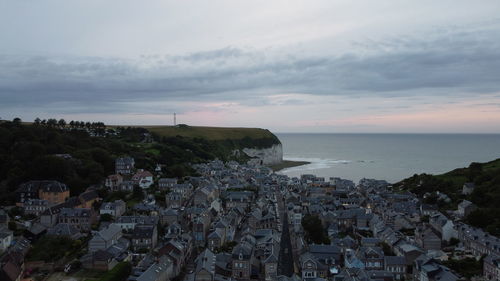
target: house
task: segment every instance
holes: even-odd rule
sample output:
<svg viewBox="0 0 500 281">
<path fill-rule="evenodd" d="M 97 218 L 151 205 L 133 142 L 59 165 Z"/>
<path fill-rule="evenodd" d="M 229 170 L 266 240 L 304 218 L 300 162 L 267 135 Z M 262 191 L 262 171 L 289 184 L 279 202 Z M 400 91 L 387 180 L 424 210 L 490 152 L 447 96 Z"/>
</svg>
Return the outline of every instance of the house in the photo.
<svg viewBox="0 0 500 281">
<path fill-rule="evenodd" d="M 117 158 L 115 161 L 115 173 L 117 174 L 128 175 L 133 173 L 134 169 L 135 162 L 133 158 L 129 157 L 123 157 L 121 158 Z"/>
<path fill-rule="evenodd" d="M 157 226 L 155 225 L 136 225 L 132 233 L 131 240 L 132 246 L 135 250 L 144 249 L 149 249 L 147 250 L 154 249 L 156 246 L 158 241 Z"/>
<path fill-rule="evenodd" d="M 1 253 L 8 249 L 10 246 L 12 242 L 13 238 L 13 232 L 8 230 L 2 229 L 4 230 L 0 230 L 0 253 Z"/>
<path fill-rule="evenodd" d="M 119 191 L 120 189 L 120 185 L 123 181 L 123 176 L 119 174 L 113 174 L 115 175 L 110 175 L 106 178 L 105 183 L 105 187 L 106 187 L 111 191 Z"/>
<path fill-rule="evenodd" d="M 130 180 L 124 180 L 124 181 L 120 183 L 118 189 L 119 191 L 132 192 L 134 188 L 134 182 Z"/>
<path fill-rule="evenodd" d="M 181 195 L 184 198 L 188 198 L 192 193 L 193 187 L 191 183 L 183 183 L 181 184 L 174 184 L 172 188 L 172 191 L 177 193 Z"/>
<path fill-rule="evenodd" d="M 210 217 L 206 214 L 202 214 L 195 217 L 192 222 L 192 229 L 194 238 L 197 245 L 203 245 L 207 234 L 210 223 Z"/>
<path fill-rule="evenodd" d="M 23 207 L 25 215 L 33 215 L 38 216 L 42 214 L 49 206 L 49 202 L 47 200 L 37 199 L 28 199 L 28 200 L 24 202 Z"/>
<path fill-rule="evenodd" d="M 176 185 L 178 181 L 176 178 L 160 178 L 158 181 L 158 185 L 160 190 L 163 191 L 168 190 L 174 187 L 175 183 Z"/>
<path fill-rule="evenodd" d="M 477 209 L 477 207 L 471 202 L 467 200 L 463 200 L 458 206 L 457 214 L 462 217 L 466 217 L 473 211 Z"/>
<path fill-rule="evenodd" d="M 413 270 L 413 280 L 420 281 L 457 281 L 462 279 L 455 274 L 448 268 L 440 264 L 433 259 L 425 255 L 422 255 L 414 261 Z"/>
<path fill-rule="evenodd" d="M 462 194 L 465 195 L 469 195 L 473 193 L 471 192 L 473 192 L 475 188 L 475 184 L 472 182 L 468 182 L 464 183 L 464 184 L 462 188 Z"/>
<path fill-rule="evenodd" d="M 384 253 L 381 247 L 361 247 L 358 251 L 357 256 L 364 264 L 366 270 L 383 270 L 384 268 Z"/>
<path fill-rule="evenodd" d="M 356 255 L 355 251 L 352 249 L 347 249 L 345 250 L 344 259 L 344 267 L 348 269 L 352 268 L 363 269 L 365 268 L 364 262 L 361 261 Z"/>
<path fill-rule="evenodd" d="M 277 278 L 278 274 L 278 261 L 279 253 L 277 253 L 273 251 L 263 262 L 264 268 L 264 277 L 266 281 L 274 280 Z M 275 247 L 271 248 L 274 249 L 274 248 Z"/>
<path fill-rule="evenodd" d="M 158 251 L 158 255 L 161 256 L 165 255 L 171 259 L 174 265 L 174 275 L 178 275 L 186 262 L 186 258 L 190 255 L 189 247 L 182 241 L 178 239 L 171 239 L 162 247 Z"/>
<path fill-rule="evenodd" d="M 175 192 L 171 192 L 165 195 L 166 205 L 171 208 L 177 209 L 181 207 L 183 203 L 183 196 L 181 193 Z"/>
<path fill-rule="evenodd" d="M 434 214 L 438 209 L 436 205 L 425 204 L 421 204 L 420 208 L 420 212 L 422 216 L 430 216 Z"/>
<path fill-rule="evenodd" d="M 240 242 L 237 246 L 233 248 L 232 255 L 232 277 L 239 280 L 248 280 L 251 278 L 253 262 L 254 257 L 253 256 L 253 252 L 254 250 L 252 246 L 246 242 Z"/>
<path fill-rule="evenodd" d="M 452 220 L 447 218 L 443 214 L 439 213 L 437 213 L 429 218 L 429 222 L 432 227 L 440 234 L 443 241 L 450 241 L 451 238 L 456 238 L 457 236 L 457 232 L 455 228 L 455 226 Z"/>
<path fill-rule="evenodd" d="M 169 225 L 178 222 L 180 218 L 178 210 L 170 208 L 168 208 L 160 211 L 160 220 L 162 225 L 168 224 Z"/>
<path fill-rule="evenodd" d="M 420 226 L 416 228 L 415 233 L 415 239 L 418 245 L 424 249 L 425 250 L 440 250 L 441 248 L 441 238 L 439 234 L 436 230 L 431 227 L 427 226 Z"/>
<path fill-rule="evenodd" d="M 122 236 L 122 231 L 120 227 L 116 224 L 112 223 L 108 227 L 103 229 L 96 233 L 94 235 L 88 244 L 88 248 L 89 252 L 95 252 L 99 250 L 105 250 L 118 242 L 118 241 Z"/>
<path fill-rule="evenodd" d="M 404 278 L 406 271 L 406 261 L 405 257 L 399 256 L 385 256 L 384 259 L 384 270 L 392 273 L 394 277 L 395 280 L 400 280 Z"/>
<path fill-rule="evenodd" d="M 318 262 L 314 256 L 311 253 L 307 252 L 300 256 L 300 261 L 302 272 L 302 280 L 306 280 L 309 279 L 313 280 L 317 278 L 320 278 L 320 274 L 326 275 L 324 270 L 322 270 L 318 267 L 320 266 Z"/>
<path fill-rule="evenodd" d="M 210 189 L 206 187 L 202 187 L 197 189 L 196 189 L 194 193 L 194 205 L 204 204 L 207 203 L 211 202 L 214 198 L 214 192 Z"/>
<path fill-rule="evenodd" d="M 93 208 L 94 203 L 100 200 L 99 196 L 97 192 L 93 190 L 89 190 L 80 194 L 77 199 L 78 199 L 79 203 L 74 207 L 79 208 Z"/>
<path fill-rule="evenodd" d="M 11 251 L 6 254 L 0 257 L 0 280 L 5 281 L 20 281 L 22 277 L 22 274 L 25 268 L 24 263 L 24 254 L 18 251 Z"/>
<path fill-rule="evenodd" d="M 147 188 L 149 188 L 153 183 L 153 175 L 151 172 L 141 169 L 140 169 L 133 175 L 132 180 L 133 183 L 144 189 Z"/>
<path fill-rule="evenodd" d="M 166 281 L 170 280 L 175 277 L 174 272 L 174 266 L 172 262 L 169 258 L 165 256 L 160 256 L 159 261 L 154 263 L 138 276 L 133 280 L 140 281 Z"/>
<path fill-rule="evenodd" d="M 20 185 L 20 187 L 15 191 L 16 197 L 16 205 L 21 206 L 27 201 L 31 199 L 39 199 L 39 190 L 41 183 L 42 185 L 41 181 L 30 181 Z"/>
<path fill-rule="evenodd" d="M 62 237 L 66 237 L 71 239 L 74 240 L 81 238 L 83 236 L 82 234 L 74 225 L 66 223 L 60 223 L 55 225 L 55 226 L 48 229 L 47 230 L 46 235 L 50 235 Z"/>
<path fill-rule="evenodd" d="M 16 191 L 16 201 L 18 206 L 23 206 L 25 201 L 32 199 L 40 199 L 48 201 L 51 204 L 56 204 L 64 202 L 69 196 L 69 188 L 64 184 L 57 181 L 49 180 L 41 180 L 37 181 L 31 181 L 21 184 L 19 188 Z"/>
<path fill-rule="evenodd" d="M 216 257 L 214 253 L 208 249 L 205 249 L 197 258 L 195 261 L 196 266 L 194 274 L 194 281 L 214 281 L 215 269 Z"/>
<path fill-rule="evenodd" d="M 118 263 L 113 254 L 107 251 L 99 249 L 86 255 L 81 258 L 82 266 L 87 269 L 97 270 L 102 271 L 107 271 L 113 269 Z"/>
<path fill-rule="evenodd" d="M 70 193 L 69 189 L 66 185 L 61 183 L 57 181 L 40 181 L 39 196 L 40 199 L 45 200 L 52 204 L 56 204 L 65 202 L 67 198 L 69 198 Z"/>
<path fill-rule="evenodd" d="M 176 222 L 173 223 L 169 225 L 168 226 L 165 231 L 165 239 L 171 239 L 179 237 L 182 233 L 182 228 L 180 224 Z"/>
<path fill-rule="evenodd" d="M 225 235 L 224 231 L 220 228 L 217 228 L 208 235 L 207 240 L 208 244 L 208 248 L 213 251 L 218 248 L 219 248 L 224 244 L 225 240 Z"/>
<path fill-rule="evenodd" d="M 116 218 L 124 214 L 126 210 L 126 203 L 122 200 L 116 200 L 113 202 L 106 202 L 101 205 L 100 211 L 100 215 L 107 214 L 108 214 Z"/>
<path fill-rule="evenodd" d="M 160 219 L 156 216 L 121 216 L 116 219 L 115 222 L 122 230 L 127 232 L 132 231 L 135 227 L 137 225 L 157 225 L 159 220 Z"/>
<path fill-rule="evenodd" d="M 62 208 L 57 218 L 57 223 L 65 223 L 70 224 L 74 226 L 78 229 L 83 232 L 89 232 L 91 229 L 91 225 L 95 223 L 97 219 L 96 213 L 92 209 L 84 208 Z"/>
<path fill-rule="evenodd" d="M 39 223 L 34 222 L 25 232 L 24 235 L 29 241 L 34 242 L 41 238 L 42 237 L 47 233 L 47 227 Z"/>
<path fill-rule="evenodd" d="M 483 277 L 487 280 L 500 280 L 500 260 L 497 256 L 493 255 L 489 255 L 484 258 L 483 267 Z"/>
<path fill-rule="evenodd" d="M 470 250 L 472 254 L 479 258 L 484 255 L 492 255 L 500 256 L 500 239 L 478 228 L 473 227 L 462 223 L 458 223 L 456 228 L 458 234 L 458 238 L 465 248 L 466 250 Z"/>
<path fill-rule="evenodd" d="M 327 278 L 330 274 L 330 270 L 339 270 L 343 262 L 340 248 L 334 245 L 321 245 L 313 244 L 309 246 L 309 250 L 300 257 L 303 273 L 303 278 Z"/>
<path fill-rule="evenodd" d="M 130 255 L 127 250 L 130 244 L 128 240 L 121 237 L 118 241 L 106 249 L 105 250 L 101 249 L 94 251 L 92 251 L 80 258 L 83 268 L 94 270 L 98 270 L 103 271 L 111 270 L 114 266 L 120 262 L 130 260 Z"/>
<path fill-rule="evenodd" d="M 226 199 L 226 208 L 231 208 L 240 207 L 244 209 L 246 209 L 252 201 L 253 199 L 253 193 L 249 191 L 232 191 L 227 194 Z"/>
</svg>

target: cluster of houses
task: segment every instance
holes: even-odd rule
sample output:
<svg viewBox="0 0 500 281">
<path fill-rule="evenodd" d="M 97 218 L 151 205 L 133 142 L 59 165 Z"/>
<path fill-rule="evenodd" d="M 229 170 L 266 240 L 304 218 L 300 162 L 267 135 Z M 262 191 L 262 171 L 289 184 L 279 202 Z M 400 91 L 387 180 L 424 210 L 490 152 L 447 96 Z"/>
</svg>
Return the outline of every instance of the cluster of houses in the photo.
<svg viewBox="0 0 500 281">
<path fill-rule="evenodd" d="M 363 179 L 357 185 L 351 181 L 333 177 L 329 179 L 308 175 L 292 178 L 274 173 L 268 167 L 218 161 L 193 165 L 199 176 L 180 179 L 162 177 L 161 168 L 151 172 L 136 168 L 134 158 L 122 157 L 115 161 L 115 174 L 108 176 L 102 186 L 90 188 L 80 195 L 71 197 L 68 186 L 58 181 L 31 181 L 21 184 L 16 192 L 16 204 L 30 219 L 21 223 L 19 218 L 11 218 L 4 210 L 0 210 L 0 280 L 17 281 L 44 262 L 25 263 L 25 257 L 32 244 L 47 235 L 79 240 L 83 243 L 83 253 L 76 258 L 84 269 L 109 271 L 122 262 L 130 262 L 133 266 L 128 281 L 165 281 L 173 279 L 195 281 L 227 280 L 388 281 L 398 280 L 441 281 L 464 280 L 460 275 L 443 265 L 442 261 L 467 257 L 484 258 L 484 280 L 500 280 L 500 240 L 484 231 L 465 224 L 460 220 L 475 208 L 469 201 L 462 202 L 457 211 L 443 214 L 435 206 L 424 204 L 412 193 L 395 193 L 386 181 Z M 302 223 L 305 216 L 317 216 L 330 243 L 310 241 Z M 124 199 L 105 200 L 98 195 L 100 187 L 112 192 L 132 193 L 138 187 L 146 196 L 143 202 L 131 204 Z M 7 226 L 12 219 L 25 228 L 22 236 L 16 236 Z M 472 187 L 468 183 L 463 192 L 469 192 Z"/>
</svg>

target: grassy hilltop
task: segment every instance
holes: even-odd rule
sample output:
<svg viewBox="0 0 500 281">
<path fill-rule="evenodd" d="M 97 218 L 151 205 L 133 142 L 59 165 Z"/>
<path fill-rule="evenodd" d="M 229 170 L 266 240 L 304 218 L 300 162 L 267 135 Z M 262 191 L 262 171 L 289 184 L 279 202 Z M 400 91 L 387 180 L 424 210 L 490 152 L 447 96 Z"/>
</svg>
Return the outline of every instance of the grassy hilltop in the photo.
<svg viewBox="0 0 500 281">
<path fill-rule="evenodd" d="M 203 138 L 209 140 L 224 140 L 229 139 L 234 140 L 238 140 L 246 138 L 256 139 L 271 138 L 275 138 L 277 137 L 268 130 L 257 128 L 220 127 L 211 127 L 195 126 L 180 125 L 176 126 L 141 126 L 149 131 L 162 137 L 171 137 L 180 136 L 188 138 Z"/>
</svg>

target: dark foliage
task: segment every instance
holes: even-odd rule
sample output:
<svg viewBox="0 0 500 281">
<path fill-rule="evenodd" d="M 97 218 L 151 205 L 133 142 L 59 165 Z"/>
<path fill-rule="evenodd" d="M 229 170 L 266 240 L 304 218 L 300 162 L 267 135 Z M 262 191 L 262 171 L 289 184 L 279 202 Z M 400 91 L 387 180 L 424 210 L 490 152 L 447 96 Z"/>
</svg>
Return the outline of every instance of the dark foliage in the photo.
<svg viewBox="0 0 500 281">
<path fill-rule="evenodd" d="M 500 159 L 486 163 L 471 163 L 469 167 L 457 169 L 442 175 L 435 176 L 423 174 L 414 176 L 396 184 L 395 187 L 410 191 L 422 197 L 425 193 L 439 191 L 448 195 L 453 200 L 449 204 L 442 201 L 438 201 L 436 197 L 431 196 L 426 199 L 425 203 L 437 203 L 441 209 L 455 209 L 460 202 L 465 199 L 469 200 L 479 207 L 466 218 L 466 222 L 474 226 L 482 228 L 496 236 L 500 235 L 500 208 L 497 202 L 500 202 Z M 471 195 L 462 195 L 462 187 L 465 182 L 471 182 L 475 184 L 475 188 Z"/>
<path fill-rule="evenodd" d="M 305 215 L 302 219 L 301 224 L 305 231 L 305 237 L 307 241 L 317 244 L 329 244 L 330 240 L 325 229 L 322 224 L 321 220 L 315 215 Z"/>
</svg>

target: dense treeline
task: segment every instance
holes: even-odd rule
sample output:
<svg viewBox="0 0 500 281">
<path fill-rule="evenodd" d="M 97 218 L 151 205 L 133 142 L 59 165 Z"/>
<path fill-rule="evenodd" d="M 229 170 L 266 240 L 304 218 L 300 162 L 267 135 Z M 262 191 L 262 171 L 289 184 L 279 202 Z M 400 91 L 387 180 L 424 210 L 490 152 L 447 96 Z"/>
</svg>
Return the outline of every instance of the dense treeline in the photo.
<svg viewBox="0 0 500 281">
<path fill-rule="evenodd" d="M 130 127 L 107 128 L 102 122 L 96 122 L 70 121 L 68 125 L 63 119 L 36 120 L 29 124 L 23 123 L 17 118 L 10 122 L 4 121 L 0 123 L 0 204 L 5 205 L 13 203 L 14 196 L 13 192 L 21 183 L 31 180 L 58 180 L 68 185 L 72 195 L 77 195 L 91 185 L 100 184 L 106 176 L 114 173 L 114 159 L 120 156 L 129 155 L 135 159 L 136 167 L 153 170 L 157 164 L 162 164 L 164 176 L 180 178 L 194 173 L 190 164 L 203 162 L 217 158 L 224 160 L 247 160 L 242 155 L 233 155 L 233 151 L 252 141 L 259 145 L 266 144 L 272 140 L 258 140 L 246 139 L 240 140 L 210 141 L 202 138 L 162 137 L 152 134 L 146 128 Z M 107 134 L 93 134 L 101 137 L 90 136 L 99 129 Z"/>
<path fill-rule="evenodd" d="M 457 169 L 442 175 L 433 176 L 424 174 L 420 175 L 415 175 L 395 185 L 397 187 L 409 190 L 415 193 L 421 197 L 425 194 L 437 191 L 447 194 L 450 198 L 452 202 L 447 203 L 434 196 L 427 197 L 423 202 L 430 203 L 436 203 L 442 209 L 456 209 L 458 203 L 465 199 L 471 201 L 479 207 L 477 211 L 472 212 L 465 221 L 474 226 L 482 228 L 494 235 L 500 236 L 500 207 L 497 202 L 500 202 L 500 158 L 494 161 L 486 163 L 472 163 L 469 167 Z M 462 187 L 465 182 L 474 182 L 475 188 L 471 195 L 462 195 Z"/>
</svg>

